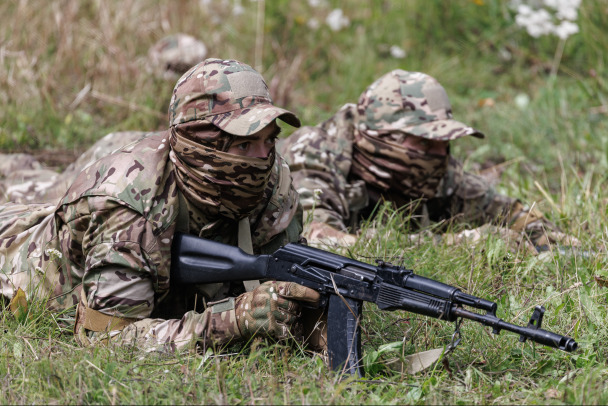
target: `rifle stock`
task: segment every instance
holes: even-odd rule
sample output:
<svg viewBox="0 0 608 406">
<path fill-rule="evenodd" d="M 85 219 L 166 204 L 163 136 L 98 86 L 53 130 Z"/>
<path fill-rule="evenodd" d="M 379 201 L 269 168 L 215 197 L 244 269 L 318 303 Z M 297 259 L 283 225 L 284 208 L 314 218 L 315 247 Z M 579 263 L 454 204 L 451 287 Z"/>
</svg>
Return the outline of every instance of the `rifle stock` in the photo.
<svg viewBox="0 0 608 406">
<path fill-rule="evenodd" d="M 177 233 L 173 239 L 171 281 L 186 284 L 208 283 L 262 279 L 295 282 L 316 290 L 322 295 L 320 305 L 328 308 L 328 351 L 331 367 L 335 370 L 342 370 L 362 376 L 360 330 L 359 326 L 363 301 L 375 303 L 382 310 L 404 310 L 447 321 L 454 321 L 462 317 L 492 327 L 494 333 L 498 335 L 502 329 L 520 334 L 520 341 L 531 340 L 544 345 L 570 352 L 578 348 L 575 339 L 540 329 L 545 308 L 538 305 L 527 326 L 520 326 L 505 322 L 496 316 L 497 304 L 491 301 L 464 293 L 456 287 L 414 274 L 411 270 L 378 261 L 378 265 L 372 265 L 301 244 L 288 244 L 269 255 L 250 255 L 235 247 L 186 234 Z M 463 305 L 486 312 L 485 314 L 466 310 Z"/>
</svg>

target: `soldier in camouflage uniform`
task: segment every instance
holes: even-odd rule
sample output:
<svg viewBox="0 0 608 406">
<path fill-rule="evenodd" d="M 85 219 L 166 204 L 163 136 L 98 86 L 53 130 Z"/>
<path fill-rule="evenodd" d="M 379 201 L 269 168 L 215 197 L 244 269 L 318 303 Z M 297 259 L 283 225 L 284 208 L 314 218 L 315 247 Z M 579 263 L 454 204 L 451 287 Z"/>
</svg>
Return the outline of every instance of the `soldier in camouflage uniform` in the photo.
<svg viewBox="0 0 608 406">
<path fill-rule="evenodd" d="M 384 200 L 396 203 L 397 207 L 409 206 L 418 224 L 412 224 L 412 228 L 429 225 L 431 221 L 448 225 L 454 221 L 477 227 L 489 223 L 500 226 L 500 232 L 503 236 L 524 242 L 527 248 L 555 242 L 575 243 L 575 239 L 564 235 L 536 209 L 525 208 L 519 200 L 499 194 L 481 177 L 463 171 L 462 164 L 449 154 L 449 142 L 467 135 L 484 138 L 482 133 L 452 118 L 451 106 L 444 88 L 433 78 L 423 73 L 394 70 L 375 81 L 361 96 L 357 104 L 346 104 L 331 118 L 315 127 L 303 127 L 292 134 L 281 146 L 282 153 L 290 163 L 292 174 L 304 211 L 304 219 L 313 218 L 304 234 L 312 244 L 321 244 L 329 242 L 354 243 L 358 220 L 368 217 L 379 202 Z M 458 240 L 479 238 L 468 231 L 457 235 L 446 235 L 448 243 Z"/>
<path fill-rule="evenodd" d="M 172 286 L 170 276 L 171 248 L 174 232 L 181 231 L 238 246 L 251 253 L 269 253 L 285 243 L 296 241 L 301 233 L 301 211 L 286 162 L 275 150 L 274 143 L 280 130 L 276 118 L 297 127 L 301 124 L 293 113 L 274 106 L 263 78 L 249 66 L 234 60 L 208 59 L 193 67 L 177 81 L 169 107 L 170 125 L 167 131 L 149 134 L 90 165 L 80 172 L 58 204 L 7 204 L 0 207 L 0 295 L 11 301 L 21 289 L 29 299 L 45 300 L 49 307 L 73 316 L 76 339 L 84 345 L 109 340 L 153 350 L 173 350 L 202 344 L 222 344 L 232 340 L 245 340 L 258 333 L 280 339 L 290 335 L 299 315 L 299 301 L 316 302 L 317 292 L 293 283 L 266 282 L 245 293 L 242 286 L 219 284 L 183 287 Z"/>
</svg>

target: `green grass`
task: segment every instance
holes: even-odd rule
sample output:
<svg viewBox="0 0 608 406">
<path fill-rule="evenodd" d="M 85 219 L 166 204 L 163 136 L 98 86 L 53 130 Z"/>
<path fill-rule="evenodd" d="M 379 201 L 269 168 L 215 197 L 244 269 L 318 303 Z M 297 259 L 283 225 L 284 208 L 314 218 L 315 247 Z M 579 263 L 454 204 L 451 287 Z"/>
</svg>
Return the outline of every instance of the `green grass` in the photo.
<svg viewBox="0 0 608 406">
<path fill-rule="evenodd" d="M 174 82 L 155 78 L 146 68 L 147 47 L 166 34 L 183 31 L 204 40 L 212 57 L 237 58 L 259 68 L 271 86 L 276 102 L 295 111 L 308 126 L 330 117 L 343 103 L 354 102 L 373 80 L 392 69 L 420 70 L 436 77 L 449 92 L 455 118 L 486 132 L 487 139 L 459 139 L 451 148 L 472 172 L 500 164 L 504 170 L 495 187 L 501 192 L 538 205 L 552 221 L 581 240 L 584 248 L 598 252 L 592 257 L 511 253 L 502 240 L 492 237 L 475 246 L 448 246 L 427 241 L 415 246 L 407 239 L 407 215 L 387 208 L 382 220 L 366 226 L 377 229 L 373 238 L 363 239 L 347 254 L 368 262 L 378 257 L 413 268 L 419 274 L 446 282 L 498 303 L 498 316 L 512 323 L 526 324 L 535 304 L 547 307 L 544 328 L 574 337 L 581 347 L 573 354 L 518 341 L 517 335 L 506 332 L 494 337 L 488 329 L 469 321 L 462 324 L 462 343 L 444 362 L 415 375 L 403 375 L 382 365 L 393 353 L 375 354 L 383 344 L 401 342 L 404 355 L 447 345 L 454 325 L 403 312 L 383 312 L 367 304 L 364 309 L 362 344 L 371 364 L 363 380 L 345 379 L 326 369 L 321 360 L 298 347 L 261 342 L 210 356 L 192 353 L 166 355 L 148 354 L 132 348 L 80 348 L 59 317 L 32 302 L 27 317 L 17 320 L 7 308 L 0 322 L 0 403 L 107 404 L 259 403 L 263 404 L 608 404 L 607 291 L 595 282 L 594 275 L 608 275 L 607 242 L 608 104 L 606 5 L 604 0 L 584 0 L 579 18 L 580 32 L 567 40 L 559 63 L 554 59 L 559 40 L 549 37 L 534 39 L 516 27 L 506 1 L 496 0 L 449 2 L 437 0 L 373 0 L 327 1 L 315 9 L 303 1 L 265 1 L 264 30 L 256 30 L 259 3 L 241 0 L 245 13 L 232 16 L 233 1 L 215 2 L 203 9 L 198 1 L 173 2 L 130 0 L 97 2 L 29 0 L 0 2 L 0 151 L 68 151 L 76 154 L 110 131 L 165 129 L 166 110 Z M 334 33 L 322 22 L 333 7 L 342 7 L 351 26 Z M 408 53 L 404 60 L 390 57 L 390 46 L 398 45 Z M 318 31 L 306 27 L 313 16 L 321 23 Z M 518 108 L 516 98 L 526 94 L 529 104 Z M 78 92 L 90 89 L 78 103 Z M 263 36 L 263 47 L 255 44 Z"/>
</svg>

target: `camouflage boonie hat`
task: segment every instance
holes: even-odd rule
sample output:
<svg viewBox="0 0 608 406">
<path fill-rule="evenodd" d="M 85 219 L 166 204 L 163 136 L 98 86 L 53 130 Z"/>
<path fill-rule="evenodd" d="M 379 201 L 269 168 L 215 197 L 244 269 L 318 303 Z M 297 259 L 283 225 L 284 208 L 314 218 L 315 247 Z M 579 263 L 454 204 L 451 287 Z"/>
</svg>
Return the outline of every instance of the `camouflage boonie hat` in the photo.
<svg viewBox="0 0 608 406">
<path fill-rule="evenodd" d="M 267 86 L 261 75 L 248 65 L 234 60 L 208 59 L 193 67 L 179 79 L 174 89 L 169 109 L 170 126 L 174 126 L 184 123 L 197 120 L 205 120 L 230 134 L 244 136 L 252 134 L 262 129 L 274 120 L 278 118 L 295 127 L 300 127 L 300 121 L 292 112 L 274 106 Z"/>
<path fill-rule="evenodd" d="M 419 72 L 409 72 L 402 70 L 393 70 L 375 81 L 361 96 L 357 106 L 360 130 L 373 130 L 382 132 L 399 131 L 430 139 L 442 141 L 452 140 L 467 135 L 484 138 L 484 134 L 471 127 L 452 119 L 451 105 L 445 90 L 433 77 Z"/>
<path fill-rule="evenodd" d="M 176 80 L 189 69 L 207 56 L 207 49 L 204 43 L 189 35 L 183 34 L 174 34 L 165 37 L 156 42 L 148 51 L 148 55 L 150 63 L 156 74 L 169 79 Z"/>
</svg>

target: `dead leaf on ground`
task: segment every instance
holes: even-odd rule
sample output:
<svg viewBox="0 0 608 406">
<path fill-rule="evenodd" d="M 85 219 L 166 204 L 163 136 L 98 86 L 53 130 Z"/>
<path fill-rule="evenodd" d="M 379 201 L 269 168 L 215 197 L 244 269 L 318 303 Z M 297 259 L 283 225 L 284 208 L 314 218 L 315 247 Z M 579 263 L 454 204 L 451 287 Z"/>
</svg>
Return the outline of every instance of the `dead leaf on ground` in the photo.
<svg viewBox="0 0 608 406">
<path fill-rule="evenodd" d="M 11 300 L 9 305 L 12 313 L 16 318 L 20 320 L 20 319 L 24 318 L 27 313 L 28 306 L 26 296 L 24 291 L 19 287 L 17 291 Z"/>
<path fill-rule="evenodd" d="M 595 275 L 594 278 L 597 284 L 602 287 L 608 287 L 608 277 L 601 276 Z"/>
</svg>

